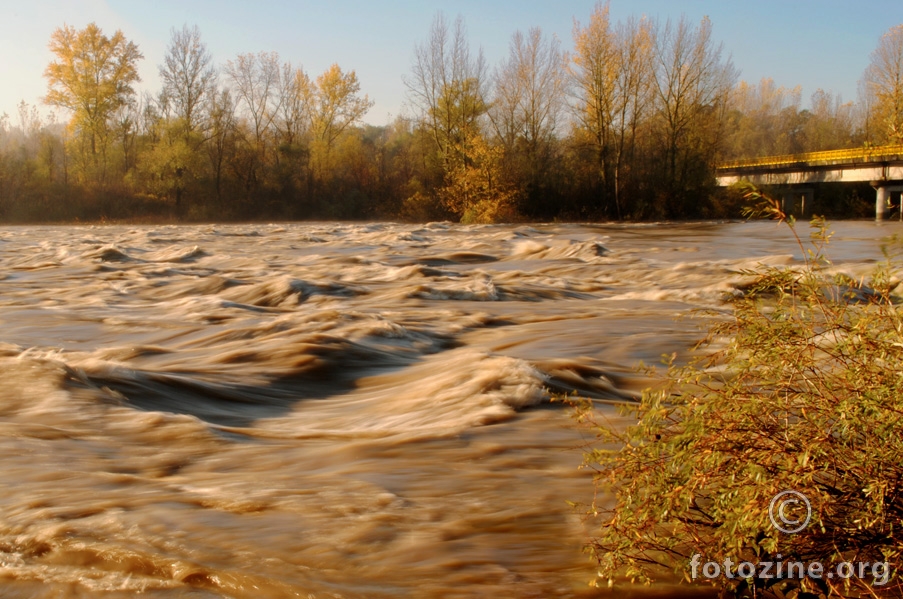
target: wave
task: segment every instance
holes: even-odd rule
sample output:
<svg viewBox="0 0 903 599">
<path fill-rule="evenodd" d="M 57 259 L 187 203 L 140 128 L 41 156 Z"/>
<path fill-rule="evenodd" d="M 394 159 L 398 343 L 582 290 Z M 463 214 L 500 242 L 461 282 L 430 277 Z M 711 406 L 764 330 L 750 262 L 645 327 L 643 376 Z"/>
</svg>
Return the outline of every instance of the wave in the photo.
<svg viewBox="0 0 903 599">
<path fill-rule="evenodd" d="M 548 260 L 578 260 L 586 262 L 592 262 L 609 254 L 609 250 L 599 242 L 570 240 L 567 244 L 548 245 L 532 239 L 514 242 L 511 254 L 513 257 Z"/>
<path fill-rule="evenodd" d="M 259 283 L 232 285 L 220 292 L 219 296 L 230 301 L 260 307 L 280 307 L 293 306 L 303 302 L 314 296 L 336 297 L 345 298 L 365 294 L 366 290 L 359 286 L 353 287 L 331 282 L 323 283 L 317 283 L 299 280 L 286 277 L 282 277 Z"/>
</svg>

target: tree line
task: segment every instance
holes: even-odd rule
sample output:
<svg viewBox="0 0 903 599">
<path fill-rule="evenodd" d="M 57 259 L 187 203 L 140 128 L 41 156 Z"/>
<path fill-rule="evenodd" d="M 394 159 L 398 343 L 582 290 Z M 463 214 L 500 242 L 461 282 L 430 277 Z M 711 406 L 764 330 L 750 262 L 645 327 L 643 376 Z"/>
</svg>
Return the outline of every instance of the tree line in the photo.
<svg viewBox="0 0 903 599">
<path fill-rule="evenodd" d="M 777 87 L 769 78 L 754 84 L 743 82 L 708 21 L 632 19 L 613 23 L 607 4 L 599 3 L 585 22 L 575 21 L 571 50 L 538 28 L 512 34 L 508 56 L 492 67 L 469 41 L 463 20 L 437 15 L 425 39 L 415 47 L 411 70 L 404 78 L 408 112 L 383 127 L 362 122 L 372 103 L 354 73 L 335 64 L 315 77 L 273 52 L 241 54 L 219 65 L 214 62 L 196 26 L 174 29 L 159 71 L 160 93 L 138 93 L 140 49 L 119 30 L 108 37 L 93 23 L 81 30 L 66 25 L 53 32 L 49 46 L 55 58 L 44 71 L 48 87 L 44 103 L 61 109 L 69 120 L 61 123 L 22 101 L 15 116 L 0 116 L 0 220 L 21 221 L 118 218 L 205 219 L 384 219 L 492 222 L 531 219 L 647 219 L 734 216 L 714 187 L 714 166 L 722 159 L 903 143 L 903 24 L 890 29 L 880 40 L 860 83 L 859 102 L 843 103 L 837 95 L 819 89 L 802 109 L 800 88 Z"/>
</svg>

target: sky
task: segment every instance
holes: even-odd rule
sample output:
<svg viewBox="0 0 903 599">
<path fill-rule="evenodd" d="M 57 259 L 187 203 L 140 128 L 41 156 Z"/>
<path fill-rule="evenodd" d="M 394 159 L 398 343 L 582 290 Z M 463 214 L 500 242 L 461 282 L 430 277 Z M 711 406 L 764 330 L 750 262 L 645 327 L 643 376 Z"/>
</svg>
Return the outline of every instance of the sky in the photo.
<svg viewBox="0 0 903 599">
<path fill-rule="evenodd" d="M 336 62 L 346 71 L 355 69 L 363 91 L 375 103 L 364 121 L 381 126 L 405 111 L 404 75 L 409 74 L 415 46 L 427 39 L 431 23 L 440 10 L 451 19 L 463 16 L 472 48 L 482 48 L 490 67 L 499 63 L 507 54 L 511 34 L 538 26 L 547 34 L 558 36 L 564 50 L 571 50 L 574 19 L 587 23 L 596 0 L 466 0 L 439 2 L 431 0 L 310 1 L 299 0 L 0 0 L 0 114 L 7 113 L 15 124 L 19 102 L 40 106 L 47 89 L 43 71 L 53 57 L 47 47 L 52 32 L 65 23 L 79 29 L 93 21 L 109 36 L 120 28 L 128 39 L 136 43 L 144 56 L 139 67 L 139 91 L 159 91 L 158 65 L 162 63 L 173 29 L 195 24 L 218 66 L 242 53 L 273 51 L 314 77 Z M 739 71 L 741 79 L 753 83 L 767 77 L 788 88 L 801 86 L 804 106 L 817 88 L 841 95 L 844 102 L 857 100 L 857 85 L 882 34 L 903 20 L 903 2 L 896 0 L 610 0 L 611 18 L 615 23 L 632 15 L 678 20 L 683 14 L 695 23 L 707 15 L 712 21 L 714 35 Z"/>
</svg>

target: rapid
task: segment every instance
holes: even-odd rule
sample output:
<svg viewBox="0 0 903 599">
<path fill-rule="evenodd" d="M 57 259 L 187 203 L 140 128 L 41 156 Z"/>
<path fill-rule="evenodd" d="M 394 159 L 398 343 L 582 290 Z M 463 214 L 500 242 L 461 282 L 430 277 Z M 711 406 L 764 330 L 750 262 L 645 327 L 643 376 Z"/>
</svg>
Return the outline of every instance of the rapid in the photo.
<svg viewBox="0 0 903 599">
<path fill-rule="evenodd" d="M 611 225 L 292 224 L 0 227 L 0 596 L 29 598 L 120 597 L 182 598 L 597 597 L 612 594 L 587 587 L 596 570 L 582 549 L 596 524 L 584 514 L 594 497 L 591 470 L 578 468 L 593 435 L 575 424 L 570 406 L 552 398 L 574 393 L 591 398 L 604 418 L 620 419 L 615 404 L 634 400 L 649 381 L 636 367 L 675 352 L 684 356 L 705 332 L 699 308 L 723 312 L 757 265 L 797 266 L 804 257 L 786 227 L 768 222 Z M 880 240 L 903 230 L 899 223 L 836 222 L 829 252 L 839 270 L 859 279 L 881 259 Z M 629 590 L 638 597 L 669 591 L 664 587 Z"/>
</svg>

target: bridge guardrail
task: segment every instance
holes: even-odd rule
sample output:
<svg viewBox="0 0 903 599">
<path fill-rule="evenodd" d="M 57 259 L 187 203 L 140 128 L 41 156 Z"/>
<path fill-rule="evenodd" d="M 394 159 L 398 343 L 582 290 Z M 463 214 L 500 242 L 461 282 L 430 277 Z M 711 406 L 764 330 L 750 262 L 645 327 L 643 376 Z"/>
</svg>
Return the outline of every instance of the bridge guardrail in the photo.
<svg viewBox="0 0 903 599">
<path fill-rule="evenodd" d="M 880 146 L 861 148 L 823 151 L 762 157 L 758 158 L 729 161 L 717 165 L 717 170 L 723 170 L 752 167 L 781 166 L 812 162 L 828 162 L 861 160 L 866 161 L 883 157 L 903 155 L 903 145 Z"/>
</svg>

